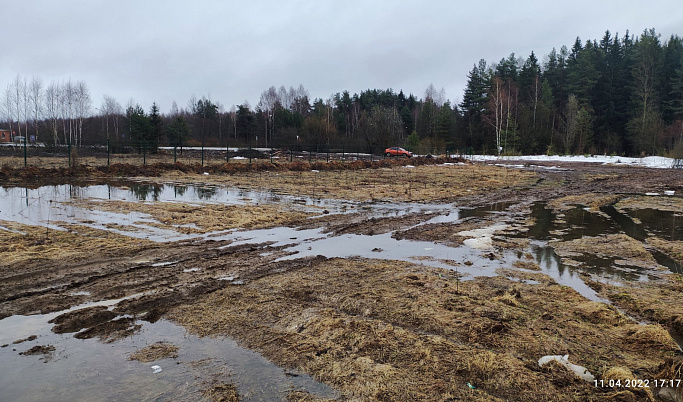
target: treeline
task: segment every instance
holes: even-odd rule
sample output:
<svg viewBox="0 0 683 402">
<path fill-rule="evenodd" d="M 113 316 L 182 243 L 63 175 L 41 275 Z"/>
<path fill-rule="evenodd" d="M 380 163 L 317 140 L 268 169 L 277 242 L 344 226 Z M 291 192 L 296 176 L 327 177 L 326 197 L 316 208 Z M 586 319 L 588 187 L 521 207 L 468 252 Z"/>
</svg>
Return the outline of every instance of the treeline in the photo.
<svg viewBox="0 0 683 402">
<path fill-rule="evenodd" d="M 683 42 L 679 36 L 672 36 L 664 43 L 655 29 L 647 30 L 639 37 L 626 35 L 621 38 L 607 31 L 601 40 L 587 41 L 584 45 L 578 37 L 570 50 L 563 46 L 558 53 L 554 48 L 541 65 L 533 52 L 524 62 L 515 58 L 514 54 L 489 67 L 483 59 L 469 73 L 467 86 L 461 107 L 467 142 L 478 149 L 493 143 L 503 152 L 532 154 L 537 153 L 608 153 L 638 155 L 654 155 L 669 152 L 683 137 Z"/>
<path fill-rule="evenodd" d="M 105 96 L 100 106 L 93 108 L 87 86 L 82 82 L 54 82 L 45 88 L 39 79 L 28 80 L 19 76 L 8 86 L 0 106 L 0 120 L 20 135 L 30 134 L 34 140 L 50 144 L 101 145 L 107 144 L 116 150 L 130 149 L 153 152 L 160 146 L 247 146 L 310 150 L 347 149 L 380 152 L 387 146 L 400 145 L 416 151 L 438 153 L 455 151 L 497 154 L 592 153 L 652 155 L 669 153 L 679 143 L 683 144 L 683 41 L 676 35 L 665 41 L 652 28 L 638 36 L 626 34 L 622 38 L 607 31 L 601 40 L 589 40 L 584 44 L 578 37 L 571 48 L 553 49 L 540 61 L 533 51 L 525 60 L 512 55 L 490 64 L 482 59 L 470 72 L 462 103 L 454 105 L 446 97 L 445 92 L 430 85 L 421 98 L 389 89 L 369 89 L 353 95 L 345 90 L 324 99 L 312 99 L 304 87 L 271 87 L 262 92 L 258 103 L 254 108 L 246 101 L 227 110 L 221 103 L 206 97 L 192 97 L 182 109 L 174 102 L 168 114 L 161 114 L 156 103 L 146 109 L 131 100 L 124 108 L 113 97 Z"/>
</svg>

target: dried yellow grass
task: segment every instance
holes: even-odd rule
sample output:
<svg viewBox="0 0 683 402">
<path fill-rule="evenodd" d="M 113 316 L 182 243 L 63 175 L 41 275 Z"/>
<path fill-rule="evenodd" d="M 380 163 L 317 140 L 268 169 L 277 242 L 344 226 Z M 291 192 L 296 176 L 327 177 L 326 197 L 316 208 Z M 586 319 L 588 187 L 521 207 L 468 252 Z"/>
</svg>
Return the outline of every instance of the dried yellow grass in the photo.
<svg viewBox="0 0 683 402">
<path fill-rule="evenodd" d="M 287 402 L 330 402 L 336 399 L 331 399 L 319 398 L 313 395 L 306 391 L 302 390 L 293 390 L 288 393 L 286 397 Z"/>
<path fill-rule="evenodd" d="M 633 197 L 624 198 L 614 206 L 619 209 L 645 209 L 649 208 L 661 211 L 671 211 L 677 213 L 683 213 L 683 199 L 675 197 L 642 196 L 637 196 Z"/>
<path fill-rule="evenodd" d="M 157 343 L 147 346 L 130 354 L 129 356 L 129 360 L 136 360 L 142 362 L 150 362 L 167 358 L 175 358 L 179 355 L 177 353 L 179 348 L 175 345 L 165 342 L 157 342 Z"/>
<path fill-rule="evenodd" d="M 165 173 L 154 180 L 161 182 L 170 179 L 177 182 L 191 183 L 202 182 L 246 188 L 271 189 L 279 193 L 295 195 L 365 201 L 370 200 L 421 201 L 452 200 L 462 196 L 469 196 L 502 188 L 528 185 L 537 177 L 535 173 L 518 169 L 508 169 L 501 166 L 477 165 L 455 165 L 449 166 L 423 165 L 407 168 L 400 166 L 393 166 L 383 169 L 301 171 L 256 172 L 206 176 L 195 174 L 184 174 L 180 176 L 173 172 Z"/>
<path fill-rule="evenodd" d="M 620 233 L 593 237 L 587 236 L 569 241 L 565 241 L 555 240 L 550 242 L 558 254 L 564 258 L 573 256 L 577 254 L 593 254 L 597 256 L 608 258 L 611 257 L 638 263 L 641 266 L 658 267 L 651 253 L 645 249 L 643 243 L 625 234 Z"/>
<path fill-rule="evenodd" d="M 519 301 L 520 295 L 519 296 L 519 291 L 512 291 L 508 290 L 504 295 L 495 297 L 494 300 L 500 302 L 509 306 L 517 307 L 521 305 Z"/>
<path fill-rule="evenodd" d="M 216 385 L 206 390 L 202 391 L 202 396 L 213 402 L 239 402 L 240 398 L 239 394 L 235 385 L 231 383 L 224 383 L 222 384 Z"/>
<path fill-rule="evenodd" d="M 577 205 L 581 205 L 589 207 L 591 211 L 597 211 L 601 207 L 613 204 L 623 197 L 619 195 L 591 193 L 585 193 L 585 194 L 566 196 L 555 199 L 548 202 L 547 206 L 557 211 L 566 211 L 572 209 Z"/>
<path fill-rule="evenodd" d="M 651 388 L 639 388 L 636 386 L 631 387 L 625 391 L 622 390 L 626 385 L 631 383 L 634 380 L 640 379 L 634 375 L 627 367 L 620 366 L 610 367 L 603 375 L 602 378 L 605 384 L 609 384 L 610 381 L 614 381 L 615 384 L 621 384 L 621 386 L 615 385 L 614 388 L 620 390 L 615 393 L 608 395 L 606 399 L 623 400 L 625 398 L 635 400 L 642 400 L 655 401 Z"/>
<path fill-rule="evenodd" d="M 675 260 L 678 264 L 683 266 L 683 241 L 675 241 L 667 240 L 652 236 L 647 239 L 647 243 L 656 249 L 668 255 Z M 681 218 L 681 223 L 683 226 L 683 218 Z"/>
<path fill-rule="evenodd" d="M 612 380 L 631 380 L 636 378 L 629 369 L 625 367 L 621 367 L 617 366 L 618 367 L 612 367 L 603 374 L 602 379 L 607 381 Z"/>
<path fill-rule="evenodd" d="M 442 395 L 465 400 L 515 399 L 520 400 L 559 400 L 569 392 L 586 400 L 595 395 L 595 386 L 584 381 L 574 381 L 574 375 L 529 369 L 544 355 L 571 352 L 573 361 L 596 373 L 606 365 L 638 366 L 650 371 L 657 367 L 668 350 L 657 347 L 623 349 L 628 323 L 615 311 L 588 302 L 572 289 L 548 281 L 533 285 L 520 284 L 501 277 L 475 279 L 461 282 L 456 293 L 456 283 L 437 269 L 394 261 L 319 259 L 309 263 L 299 262 L 296 269 L 262 277 L 243 286 L 228 287 L 205 297 L 193 304 L 179 307 L 171 312 L 170 317 L 198 335 L 229 335 L 284 367 L 297 367 L 341 391 L 342 398 L 369 400 L 440 400 Z"/>
<path fill-rule="evenodd" d="M 531 261 L 517 260 L 512 265 L 517 268 L 525 269 L 529 270 L 540 271 L 541 269 L 540 265 L 535 262 Z"/>
<path fill-rule="evenodd" d="M 654 346 L 668 350 L 678 350 L 678 346 L 669 333 L 661 324 L 651 324 L 649 325 L 640 325 L 633 329 L 628 338 L 631 341 L 643 345 L 650 346 Z"/>
<path fill-rule="evenodd" d="M 183 233 L 203 233 L 240 228 L 254 229 L 275 226 L 281 226 L 311 216 L 310 214 L 285 209 L 278 205 L 235 205 L 213 204 L 194 204 L 167 202 L 141 202 L 80 200 L 71 202 L 82 207 L 110 212 L 125 213 L 132 211 L 149 214 L 160 223 L 148 225 L 177 231 Z"/>
<path fill-rule="evenodd" d="M 631 321 L 621 313 L 612 307 L 600 302 L 586 301 L 575 306 L 576 313 L 585 320 L 592 323 L 602 325 L 608 325 L 612 326 L 630 323 Z"/>
<path fill-rule="evenodd" d="M 655 376 L 656 379 L 683 379 L 683 359 L 680 357 L 667 358 L 666 362 L 659 367 L 659 372 Z"/>
<path fill-rule="evenodd" d="M 0 269 L 27 263 L 35 263 L 41 260 L 58 260 L 88 258 L 92 257 L 94 250 L 99 254 L 114 253 L 125 255 L 135 250 L 154 245 L 151 241 L 140 239 L 132 240 L 128 237 L 107 231 L 74 224 L 68 224 L 61 222 L 53 222 L 54 225 L 59 225 L 63 230 L 49 229 L 40 226 L 26 225 L 14 222 L 0 221 L 0 225 L 15 231 L 0 230 Z"/>
</svg>

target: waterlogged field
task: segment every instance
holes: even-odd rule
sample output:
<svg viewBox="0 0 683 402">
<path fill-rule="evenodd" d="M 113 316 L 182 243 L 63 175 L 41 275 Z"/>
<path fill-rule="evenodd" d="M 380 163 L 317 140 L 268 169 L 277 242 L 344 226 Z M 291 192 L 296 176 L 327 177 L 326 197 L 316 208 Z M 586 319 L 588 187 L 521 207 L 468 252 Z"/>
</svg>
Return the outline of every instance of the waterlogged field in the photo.
<svg viewBox="0 0 683 402">
<path fill-rule="evenodd" d="M 112 171 L 81 169 L 58 176 L 52 170 L 3 168 L 0 183 L 0 385 L 4 400 L 488 400 L 669 400 L 681 397 L 683 320 L 683 253 L 683 179 L 679 171 L 593 164 L 485 165 L 458 160 L 416 161 L 355 164 L 269 164 L 246 170 L 216 166 L 159 165 L 137 170 L 121 166 Z"/>
</svg>

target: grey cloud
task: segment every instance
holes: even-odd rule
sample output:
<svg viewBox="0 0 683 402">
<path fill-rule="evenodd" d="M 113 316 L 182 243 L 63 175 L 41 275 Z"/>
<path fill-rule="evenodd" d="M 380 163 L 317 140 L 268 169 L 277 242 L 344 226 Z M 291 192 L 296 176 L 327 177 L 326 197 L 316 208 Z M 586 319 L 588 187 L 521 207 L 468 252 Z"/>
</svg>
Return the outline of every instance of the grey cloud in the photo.
<svg viewBox="0 0 683 402">
<path fill-rule="evenodd" d="M 14 16 L 3 20 L 5 32 L 12 32 L 0 42 L 0 84 L 7 85 L 16 75 L 41 77 L 45 81 L 71 79 L 87 81 L 97 105 L 104 94 L 112 95 L 124 105 L 131 97 L 146 108 L 155 100 L 166 111 L 174 100 L 183 107 L 191 95 L 208 95 L 227 106 L 248 101 L 255 106 L 261 92 L 272 85 L 297 86 L 302 83 L 313 97 L 327 98 L 331 93 L 347 90 L 353 93 L 370 88 L 392 88 L 421 97 L 429 84 L 445 88 L 447 97 L 455 101 L 461 99 L 467 74 L 480 58 L 494 63 L 512 53 L 525 59 L 533 49 L 540 59 L 554 47 L 571 46 L 575 38 L 600 39 L 606 29 L 623 35 L 627 29 L 638 35 L 644 28 L 655 27 L 665 39 L 683 25 L 677 1 L 586 1 L 562 2 L 529 0 L 503 3 L 491 0 L 469 2 L 448 0 L 423 2 L 397 0 L 390 2 L 351 0 L 343 2 L 305 1 L 216 2 L 212 1 L 133 1 L 99 2 L 70 0 L 3 2 L 1 14 Z"/>
</svg>

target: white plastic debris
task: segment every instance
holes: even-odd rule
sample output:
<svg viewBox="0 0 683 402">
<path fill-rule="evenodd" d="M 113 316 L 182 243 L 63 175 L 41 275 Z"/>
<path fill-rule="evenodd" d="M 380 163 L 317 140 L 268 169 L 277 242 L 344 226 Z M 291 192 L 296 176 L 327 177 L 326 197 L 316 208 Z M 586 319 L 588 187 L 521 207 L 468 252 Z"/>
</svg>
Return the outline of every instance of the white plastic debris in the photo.
<svg viewBox="0 0 683 402">
<path fill-rule="evenodd" d="M 471 248 L 482 250 L 489 250 L 493 249 L 493 236 L 496 231 L 505 230 L 508 226 L 504 222 L 487 227 L 466 231 L 456 233 L 461 236 L 468 237 L 468 239 L 464 240 L 462 243 Z"/>
<path fill-rule="evenodd" d="M 595 378 L 585 367 L 573 364 L 568 361 L 568 355 L 560 356 L 562 355 L 547 355 L 539 359 L 538 363 L 541 367 L 549 362 L 554 360 L 565 366 L 569 370 L 573 372 L 577 376 L 582 379 L 586 381 L 591 382 L 595 380 Z"/>
<path fill-rule="evenodd" d="M 162 368 L 160 366 L 156 365 L 155 365 L 151 367 L 153 371 L 153 374 L 156 374 L 162 372 Z"/>
<path fill-rule="evenodd" d="M 664 191 L 665 195 L 672 196 L 676 193 L 675 192 L 674 190 L 666 190 Z"/>
<path fill-rule="evenodd" d="M 475 249 L 484 250 L 488 250 L 493 249 L 493 245 L 492 241 L 493 241 L 491 237 L 479 237 L 481 238 L 476 238 L 464 239 L 463 244 L 471 248 Z"/>
</svg>

